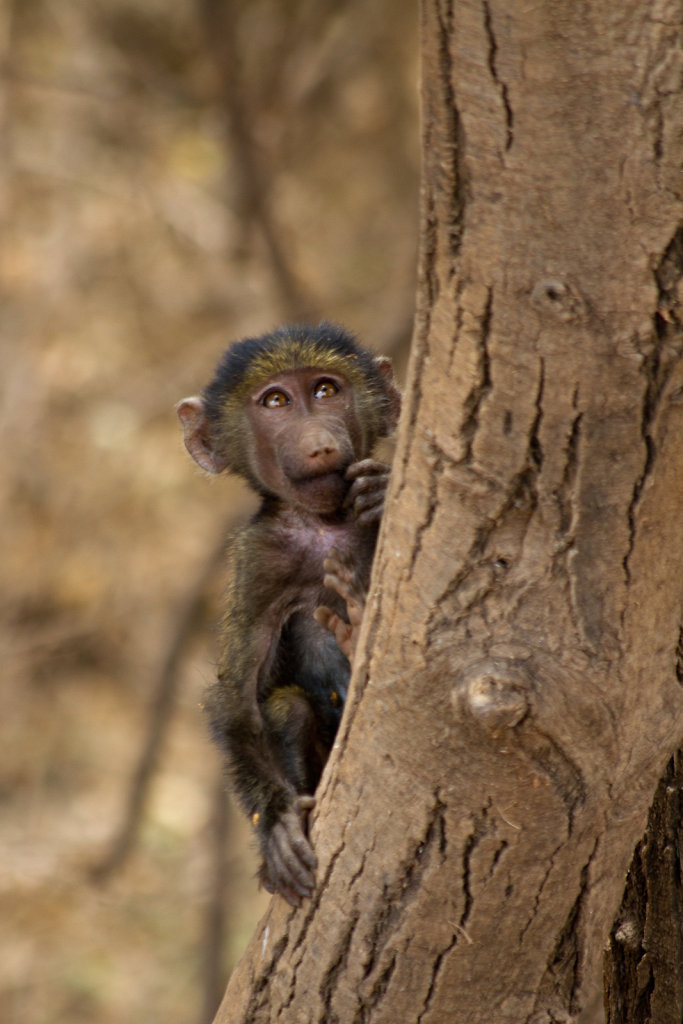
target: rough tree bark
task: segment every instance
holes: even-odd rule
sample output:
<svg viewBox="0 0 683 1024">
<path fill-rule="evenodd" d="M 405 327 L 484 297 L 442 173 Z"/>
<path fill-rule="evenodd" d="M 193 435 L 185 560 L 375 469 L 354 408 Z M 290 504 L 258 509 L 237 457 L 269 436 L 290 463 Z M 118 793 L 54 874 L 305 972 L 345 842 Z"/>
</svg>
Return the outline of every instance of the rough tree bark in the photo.
<svg viewBox="0 0 683 1024">
<path fill-rule="evenodd" d="M 657 781 L 683 734 L 683 688 L 677 670 L 683 603 L 683 371 L 680 311 L 681 126 L 679 3 L 660 0 L 604 0 L 558 4 L 517 0 L 423 0 L 424 171 L 418 320 L 395 468 L 351 696 L 335 750 L 321 784 L 312 835 L 320 860 L 316 897 L 296 913 L 275 898 L 231 981 L 216 1022 L 535 1022 L 571 1021 L 599 983 L 603 951 Z"/>
<path fill-rule="evenodd" d="M 683 1019 L 683 880 L 681 872 L 683 861 L 683 751 L 679 751 L 669 763 L 650 810 L 647 832 L 637 848 L 629 870 L 626 889 L 612 932 L 605 960 L 605 1003 L 607 1024 L 680 1024 Z"/>
</svg>

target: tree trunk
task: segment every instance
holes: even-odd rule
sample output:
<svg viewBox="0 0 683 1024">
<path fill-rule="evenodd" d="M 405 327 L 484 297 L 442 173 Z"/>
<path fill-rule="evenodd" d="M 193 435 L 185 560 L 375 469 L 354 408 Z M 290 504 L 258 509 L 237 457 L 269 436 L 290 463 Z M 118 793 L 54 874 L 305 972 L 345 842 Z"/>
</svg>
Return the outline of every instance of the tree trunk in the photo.
<svg viewBox="0 0 683 1024">
<path fill-rule="evenodd" d="M 681 1024 L 683 1015 L 683 751 L 679 751 L 669 763 L 664 777 L 660 783 L 650 813 L 646 835 L 637 848 L 628 875 L 626 891 L 612 932 L 606 957 L 605 980 L 606 1017 L 608 1024 Z"/>
<path fill-rule="evenodd" d="M 599 981 L 603 950 L 658 778 L 683 734 L 683 688 L 676 671 L 683 602 L 683 368 L 678 299 L 682 271 L 679 246 L 681 101 L 678 3 L 613 0 L 556 4 L 512 0 L 423 0 L 424 164 L 418 321 L 395 467 L 349 703 L 321 786 L 312 836 L 320 861 L 316 897 L 296 913 L 275 898 L 229 986 L 216 1022 L 422 1022 L 553 1022 L 573 1020 Z"/>
</svg>

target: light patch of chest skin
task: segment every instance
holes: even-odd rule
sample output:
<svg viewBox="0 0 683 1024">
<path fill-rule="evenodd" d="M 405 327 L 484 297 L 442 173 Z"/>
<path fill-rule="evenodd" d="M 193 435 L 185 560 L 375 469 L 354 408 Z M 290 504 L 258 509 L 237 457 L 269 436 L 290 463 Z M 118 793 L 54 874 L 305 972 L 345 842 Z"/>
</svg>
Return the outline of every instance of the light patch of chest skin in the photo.
<svg viewBox="0 0 683 1024">
<path fill-rule="evenodd" d="M 281 565 L 290 581 L 294 576 L 300 584 L 301 590 L 298 596 L 297 607 L 313 612 L 321 603 L 343 609 L 343 604 L 338 595 L 323 586 L 324 571 L 323 562 L 333 548 L 352 564 L 356 564 L 361 572 L 371 565 L 376 531 L 363 527 L 344 517 L 334 521 L 307 514 L 302 510 L 285 508 L 280 513 L 277 532 L 278 548 L 287 552 L 285 565 Z"/>
<path fill-rule="evenodd" d="M 337 524 L 320 521 L 316 517 L 307 522 L 298 514 L 291 526 L 285 525 L 284 529 L 293 551 L 314 559 L 322 565 L 322 561 L 332 547 L 342 550 L 347 553 L 358 548 L 361 539 L 359 535 L 362 532 L 351 523 L 347 522 Z"/>
</svg>

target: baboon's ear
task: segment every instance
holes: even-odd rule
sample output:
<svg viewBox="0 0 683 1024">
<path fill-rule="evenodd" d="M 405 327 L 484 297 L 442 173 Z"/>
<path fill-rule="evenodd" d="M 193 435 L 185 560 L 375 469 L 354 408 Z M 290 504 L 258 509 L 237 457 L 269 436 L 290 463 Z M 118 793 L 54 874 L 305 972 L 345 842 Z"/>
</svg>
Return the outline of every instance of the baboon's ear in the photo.
<svg viewBox="0 0 683 1024">
<path fill-rule="evenodd" d="M 192 457 L 200 467 L 211 473 L 216 474 L 228 468 L 228 463 L 224 456 L 218 453 L 215 448 L 205 411 L 204 402 L 199 396 L 183 399 L 177 406 L 177 413 L 183 427 L 185 446 Z"/>
<path fill-rule="evenodd" d="M 391 360 L 385 356 L 377 356 L 375 360 L 375 365 L 383 378 L 385 396 L 387 401 L 385 411 L 385 432 L 387 436 L 393 433 L 397 425 L 401 410 L 401 393 L 395 383 Z"/>
</svg>

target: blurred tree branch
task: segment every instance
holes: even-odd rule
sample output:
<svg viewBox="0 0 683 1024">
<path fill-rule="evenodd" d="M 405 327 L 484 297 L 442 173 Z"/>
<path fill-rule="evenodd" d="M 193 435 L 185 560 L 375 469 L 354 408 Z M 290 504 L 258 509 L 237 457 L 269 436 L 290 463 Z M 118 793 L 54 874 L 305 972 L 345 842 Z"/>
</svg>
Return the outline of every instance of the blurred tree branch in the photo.
<svg viewBox="0 0 683 1024">
<path fill-rule="evenodd" d="M 182 657 L 193 635 L 206 621 L 204 611 L 208 592 L 223 566 L 223 554 L 229 529 L 235 523 L 232 515 L 221 526 L 210 552 L 179 611 L 174 625 L 169 629 L 170 643 L 165 653 L 154 689 L 154 695 L 149 711 L 146 739 L 140 754 L 129 790 L 126 809 L 121 826 L 106 854 L 92 869 L 93 880 L 104 882 L 116 871 L 120 869 L 132 850 L 137 837 L 150 785 L 173 711 Z"/>
<path fill-rule="evenodd" d="M 243 231 L 242 248 L 249 249 L 252 225 L 256 224 L 261 231 L 284 316 L 289 320 L 308 319 L 315 315 L 311 298 L 305 294 L 296 277 L 270 203 L 270 182 L 250 127 L 253 116 L 241 76 L 241 60 L 235 44 L 237 19 L 234 3 L 229 0 L 198 0 L 198 11 L 205 34 L 208 51 L 213 60 L 218 82 L 220 99 L 225 118 L 237 178 L 236 189 L 236 205 Z"/>
</svg>

